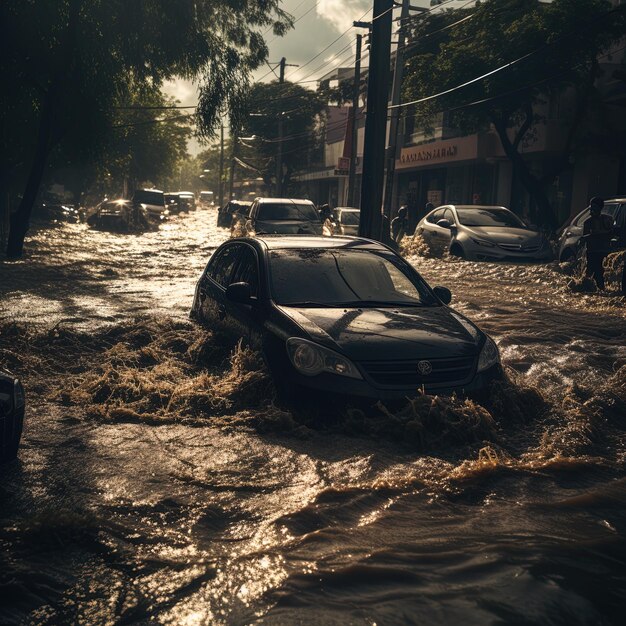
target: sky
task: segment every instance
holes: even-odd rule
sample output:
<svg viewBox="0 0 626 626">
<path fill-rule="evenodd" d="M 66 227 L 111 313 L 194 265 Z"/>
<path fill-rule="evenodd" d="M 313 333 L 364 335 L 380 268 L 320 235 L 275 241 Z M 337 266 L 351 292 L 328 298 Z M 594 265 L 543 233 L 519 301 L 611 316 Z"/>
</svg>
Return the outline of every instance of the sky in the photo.
<svg viewBox="0 0 626 626">
<path fill-rule="evenodd" d="M 340 66 L 352 66 L 354 61 L 354 44 L 356 32 L 366 32 L 352 28 L 352 21 L 357 20 L 368 20 L 371 15 L 372 0 L 298 0 L 283 0 L 282 7 L 294 17 L 295 25 L 284 37 L 276 37 L 270 32 L 265 35 L 268 45 L 270 66 L 275 67 L 283 55 L 289 64 L 296 64 L 301 67 L 287 67 L 285 74 L 287 80 L 296 81 L 306 81 L 302 85 L 316 88 L 315 80 L 334 68 Z M 174 96 L 185 106 L 195 105 L 197 101 L 197 87 L 189 81 L 176 80 L 165 84 L 165 92 Z M 254 79 L 268 82 L 276 78 L 268 65 L 263 65 L 254 74 Z M 425 7 L 430 6 L 430 0 L 412 0 L 410 5 Z M 190 152 L 195 153 L 202 148 L 194 141 L 189 146 Z M 466 0 L 451 0 L 449 6 L 468 4 Z"/>
</svg>

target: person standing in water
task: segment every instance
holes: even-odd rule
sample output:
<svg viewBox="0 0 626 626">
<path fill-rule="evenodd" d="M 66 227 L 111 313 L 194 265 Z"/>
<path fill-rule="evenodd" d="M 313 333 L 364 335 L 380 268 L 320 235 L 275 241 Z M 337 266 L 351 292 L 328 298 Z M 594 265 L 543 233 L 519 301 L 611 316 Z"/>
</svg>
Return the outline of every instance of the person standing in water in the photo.
<svg viewBox="0 0 626 626">
<path fill-rule="evenodd" d="M 609 251 L 611 236 L 613 232 L 613 221 L 610 215 L 602 214 L 604 203 L 603 198 L 595 197 L 590 200 L 590 217 L 584 222 L 583 231 L 583 239 L 586 245 L 586 258 L 587 264 L 585 274 L 587 278 L 593 277 L 598 289 L 603 291 L 605 288 L 603 262 Z"/>
<path fill-rule="evenodd" d="M 405 205 L 399 208 L 399 209 L 396 217 L 392 220 L 391 225 L 391 236 L 393 241 L 399 243 L 404 236 L 407 229 L 408 222 L 407 215 L 408 209 Z"/>
</svg>

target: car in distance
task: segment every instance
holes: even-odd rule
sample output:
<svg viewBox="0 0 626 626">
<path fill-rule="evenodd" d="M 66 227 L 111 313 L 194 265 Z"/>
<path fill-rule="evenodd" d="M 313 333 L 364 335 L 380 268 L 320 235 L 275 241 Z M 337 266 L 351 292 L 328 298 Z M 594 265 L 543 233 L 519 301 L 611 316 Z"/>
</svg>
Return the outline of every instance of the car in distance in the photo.
<svg viewBox="0 0 626 626">
<path fill-rule="evenodd" d="M 132 200 L 135 205 L 140 205 L 146 210 L 149 217 L 156 221 L 163 221 L 169 213 L 165 203 L 165 193 L 156 189 L 139 189 L 134 192 Z"/>
<path fill-rule="evenodd" d="M 417 225 L 416 233 L 422 236 L 434 253 L 441 253 L 447 250 L 453 255 L 470 260 L 531 261 L 550 261 L 554 256 L 549 240 L 541 233 L 531 229 L 519 218 L 507 208 L 499 206 L 455 205 L 445 205 L 437 208 L 426 215 Z"/>
<path fill-rule="evenodd" d="M 346 235 L 357 236 L 360 222 L 360 209 L 351 207 L 336 207 L 333 211 L 333 215 L 335 222 L 337 225 L 339 234 Z"/>
<path fill-rule="evenodd" d="M 252 203 L 247 201 L 231 200 L 218 209 L 217 222 L 217 226 L 222 227 L 229 228 L 232 226 L 233 216 L 243 216 L 247 217 Z"/>
<path fill-rule="evenodd" d="M 97 206 L 94 212 L 87 217 L 87 222 L 89 226 L 97 230 L 116 232 L 122 232 L 141 231 L 149 228 L 150 224 L 146 210 L 140 205 L 133 204 L 132 201 L 124 199 L 105 200 Z"/>
<path fill-rule="evenodd" d="M 321 235 L 323 226 L 316 208 L 311 200 L 280 198 L 256 198 L 252 203 L 245 227 L 246 234 L 250 235 L 271 234 L 298 234 Z"/>
<path fill-rule="evenodd" d="M 25 398 L 23 386 L 18 379 L 6 372 L 0 370 L 0 464 L 14 459 L 17 455 L 23 427 L 25 408 Z"/>
<path fill-rule="evenodd" d="M 262 353 L 278 389 L 288 395 L 305 388 L 368 400 L 400 399 L 424 391 L 438 394 L 481 392 L 490 380 L 501 376 L 500 356 L 496 344 L 470 321 L 447 306 L 451 298 L 449 290 L 443 287 L 431 288 L 411 265 L 385 245 L 365 239 L 340 236 L 261 236 L 230 239 L 214 252 L 197 284 L 190 316 L 204 324 L 222 324 Z"/>
<path fill-rule="evenodd" d="M 199 203 L 203 208 L 207 208 L 215 205 L 214 196 L 214 192 L 206 190 L 204 191 L 200 191 L 199 198 Z"/>
<path fill-rule="evenodd" d="M 568 222 L 565 227 L 561 230 L 558 242 L 558 258 L 560 262 L 572 261 L 578 257 L 582 249 L 581 236 L 582 238 L 584 224 L 590 215 L 589 207 L 587 207 Z M 616 229 L 616 235 L 613 243 L 615 247 L 621 248 L 626 246 L 626 242 L 621 238 L 626 229 L 626 198 L 614 198 L 605 200 L 602 213 L 611 216 L 614 221 Z"/>
</svg>

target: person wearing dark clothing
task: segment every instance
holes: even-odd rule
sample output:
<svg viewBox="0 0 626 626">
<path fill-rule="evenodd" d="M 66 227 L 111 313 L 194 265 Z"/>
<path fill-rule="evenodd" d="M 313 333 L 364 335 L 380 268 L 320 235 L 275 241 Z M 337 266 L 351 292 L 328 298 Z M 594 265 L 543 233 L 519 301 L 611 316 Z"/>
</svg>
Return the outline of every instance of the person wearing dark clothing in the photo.
<svg viewBox="0 0 626 626">
<path fill-rule="evenodd" d="M 391 236 L 393 241 L 399 243 L 403 237 L 407 229 L 408 222 L 407 215 L 408 210 L 406 206 L 402 206 L 398 211 L 397 217 L 392 220 L 391 225 Z"/>
<path fill-rule="evenodd" d="M 585 274 L 588 278 L 593 277 L 598 289 L 605 290 L 603 261 L 609 251 L 611 237 L 613 230 L 613 221 L 611 216 L 601 213 L 605 203 L 601 198 L 593 197 L 590 203 L 590 217 L 584 222 L 583 231 L 583 239 L 586 245 L 586 255 L 587 265 Z"/>
</svg>

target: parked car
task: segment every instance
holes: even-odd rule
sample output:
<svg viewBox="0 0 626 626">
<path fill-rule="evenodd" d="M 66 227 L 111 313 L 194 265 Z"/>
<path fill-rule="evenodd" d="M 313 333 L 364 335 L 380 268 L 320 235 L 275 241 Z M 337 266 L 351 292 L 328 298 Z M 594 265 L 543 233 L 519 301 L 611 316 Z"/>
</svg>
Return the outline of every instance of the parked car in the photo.
<svg viewBox="0 0 626 626">
<path fill-rule="evenodd" d="M 246 226 L 246 233 L 250 235 L 259 234 L 322 234 L 322 225 L 316 207 L 310 200 L 281 198 L 256 198 L 252 204 Z"/>
<path fill-rule="evenodd" d="M 231 200 L 218 210 L 217 221 L 217 226 L 228 228 L 232 226 L 233 214 L 244 215 L 247 217 L 249 211 L 252 203 L 245 201 Z"/>
<path fill-rule="evenodd" d="M 548 261 L 552 259 L 553 253 L 550 243 L 545 235 L 528 227 L 525 223 L 507 208 L 499 206 L 453 205 L 445 205 L 437 208 L 426 215 L 417 225 L 416 233 L 422 236 L 435 253 L 440 253 L 447 249 L 453 255 L 471 260 L 530 261 Z"/>
<path fill-rule="evenodd" d="M 0 464 L 14 459 L 17 455 L 23 427 L 25 408 L 25 396 L 23 387 L 19 380 L 7 372 L 0 371 Z"/>
<path fill-rule="evenodd" d="M 165 204 L 165 197 L 162 191 L 155 189 L 139 189 L 134 192 L 132 200 L 134 204 L 141 205 L 146 210 L 149 217 L 156 221 L 161 221 L 165 219 L 169 213 Z"/>
<path fill-rule="evenodd" d="M 143 206 L 133 204 L 130 200 L 124 199 L 117 199 L 104 201 L 96 207 L 95 211 L 88 216 L 87 221 L 88 225 L 95 229 L 116 232 L 127 232 L 147 230 L 150 226 L 150 223 L 147 212 Z"/>
<path fill-rule="evenodd" d="M 561 231 L 558 243 L 558 258 L 560 262 L 570 261 L 576 259 L 582 249 L 581 240 L 584 223 L 590 215 L 589 208 L 587 207 L 570 220 Z M 626 241 L 620 238 L 620 233 L 624 233 L 626 229 L 626 197 L 607 199 L 603 208 L 602 213 L 609 215 L 613 218 L 616 228 L 616 235 L 613 242 L 614 247 L 621 248 L 626 246 Z"/>
<path fill-rule="evenodd" d="M 336 207 L 333 211 L 333 216 L 338 228 L 339 234 L 346 235 L 357 236 L 358 234 L 360 221 L 360 209 L 349 207 Z"/>
<path fill-rule="evenodd" d="M 370 400 L 403 398 L 420 390 L 441 394 L 478 392 L 484 389 L 490 379 L 501 377 L 500 357 L 496 344 L 470 321 L 447 306 L 451 299 L 450 291 L 443 287 L 431 288 L 411 265 L 384 244 L 360 238 L 309 236 L 266 236 L 231 239 L 216 250 L 198 281 L 190 316 L 212 326 L 220 322 L 261 351 L 279 389 L 286 393 L 298 392 L 304 388 Z"/>
</svg>

